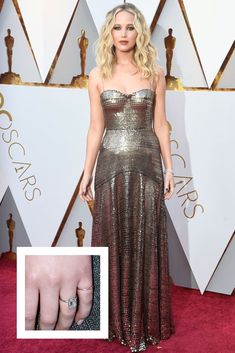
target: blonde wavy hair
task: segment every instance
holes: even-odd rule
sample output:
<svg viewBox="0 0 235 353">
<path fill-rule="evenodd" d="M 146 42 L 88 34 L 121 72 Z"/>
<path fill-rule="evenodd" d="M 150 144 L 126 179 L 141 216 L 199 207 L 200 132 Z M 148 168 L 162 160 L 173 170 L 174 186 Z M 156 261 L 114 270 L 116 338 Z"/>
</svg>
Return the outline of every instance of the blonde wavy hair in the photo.
<svg viewBox="0 0 235 353">
<path fill-rule="evenodd" d="M 101 29 L 99 37 L 96 43 L 96 60 L 97 64 L 100 69 L 101 76 L 104 78 L 111 78 L 112 76 L 113 67 L 116 61 L 115 48 L 113 44 L 112 36 L 111 32 L 115 23 L 115 17 L 118 12 L 125 10 L 133 14 L 134 18 L 133 25 L 137 32 L 136 44 L 134 50 L 133 61 L 144 78 L 154 78 L 157 71 L 157 67 L 156 60 L 157 54 L 156 50 L 150 41 L 151 33 L 143 15 L 136 7 L 136 6 L 130 3 L 125 3 L 115 7 L 107 13 L 105 21 Z"/>
</svg>

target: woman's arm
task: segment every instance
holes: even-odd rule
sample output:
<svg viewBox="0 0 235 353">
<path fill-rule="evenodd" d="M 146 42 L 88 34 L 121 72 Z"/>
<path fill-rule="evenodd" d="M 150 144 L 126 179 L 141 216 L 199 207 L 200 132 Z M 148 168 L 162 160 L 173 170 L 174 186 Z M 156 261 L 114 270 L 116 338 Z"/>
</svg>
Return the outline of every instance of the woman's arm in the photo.
<svg viewBox="0 0 235 353">
<path fill-rule="evenodd" d="M 84 175 L 88 176 L 92 176 L 93 170 L 99 149 L 102 138 L 104 131 L 104 120 L 102 106 L 100 101 L 99 82 L 100 78 L 98 68 L 96 67 L 90 72 L 89 79 L 88 87 L 90 103 L 90 125 L 88 130 L 87 139 L 86 153 L 84 169 Z"/>
<path fill-rule="evenodd" d="M 169 199 L 173 195 L 174 189 L 174 176 L 172 171 L 173 167 L 172 163 L 170 143 L 170 135 L 168 123 L 166 119 L 165 104 L 165 98 L 166 84 L 165 79 L 164 72 L 161 67 L 158 71 L 158 75 L 156 79 L 156 102 L 154 112 L 154 130 L 159 140 L 163 162 L 165 167 L 164 190 L 164 198 Z"/>
<path fill-rule="evenodd" d="M 172 169 L 172 164 L 170 144 L 170 136 L 168 124 L 166 119 L 165 104 L 165 98 L 166 84 L 165 79 L 164 72 L 162 68 L 158 69 L 158 74 L 156 88 L 156 101 L 154 113 L 154 130 L 160 142 L 161 152 L 165 168 L 168 169 Z"/>
</svg>

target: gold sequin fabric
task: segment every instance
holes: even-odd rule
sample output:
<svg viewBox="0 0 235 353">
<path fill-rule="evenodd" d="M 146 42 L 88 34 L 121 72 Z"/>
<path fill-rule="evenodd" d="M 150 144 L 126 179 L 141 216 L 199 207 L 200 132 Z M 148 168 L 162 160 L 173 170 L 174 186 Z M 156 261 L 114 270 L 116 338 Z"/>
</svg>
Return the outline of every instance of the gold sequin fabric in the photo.
<svg viewBox="0 0 235 353">
<path fill-rule="evenodd" d="M 159 140 L 153 129 L 153 115 L 155 100 L 155 92 L 150 89 L 144 89 L 128 94 L 112 89 L 102 91 L 101 96 L 106 128 L 98 156 L 94 181 L 95 195 L 93 213 L 92 236 L 92 246 L 109 246 L 109 340 L 116 338 L 123 344 L 128 346 L 132 352 L 144 351 L 148 344 L 156 344 L 162 339 L 167 339 L 175 331 L 172 314 L 169 273 L 168 254 L 168 237 L 166 223 L 166 208 L 164 198 L 164 183 Z"/>
</svg>

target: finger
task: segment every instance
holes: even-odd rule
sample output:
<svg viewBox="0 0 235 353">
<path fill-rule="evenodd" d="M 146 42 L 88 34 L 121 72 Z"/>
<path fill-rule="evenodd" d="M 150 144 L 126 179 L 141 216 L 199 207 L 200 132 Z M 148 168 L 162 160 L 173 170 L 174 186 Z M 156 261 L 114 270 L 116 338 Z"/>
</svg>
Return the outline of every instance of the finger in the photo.
<svg viewBox="0 0 235 353">
<path fill-rule="evenodd" d="M 170 183 L 169 198 L 173 195 L 174 191 L 174 183 L 172 183 L 174 182 Z"/>
<path fill-rule="evenodd" d="M 84 201 L 84 190 L 81 186 L 80 188 L 79 193 L 80 198 Z"/>
<path fill-rule="evenodd" d="M 88 201 L 86 196 L 83 192 L 81 195 L 80 193 L 80 196 L 83 202 L 84 201 Z"/>
<path fill-rule="evenodd" d="M 164 198 L 166 199 L 170 199 L 173 194 L 173 191 L 171 190 L 165 194 Z"/>
<path fill-rule="evenodd" d="M 88 192 L 88 195 L 89 201 L 93 200 L 93 196 L 91 192 Z"/>
<path fill-rule="evenodd" d="M 75 314 L 76 314 L 77 306 L 73 308 L 69 308 L 68 303 L 66 303 L 60 300 L 60 309 L 58 321 L 56 326 L 56 330 L 68 330 L 71 326 L 74 320 Z M 75 298 L 76 296 L 76 289 L 74 285 L 73 289 L 70 285 L 69 287 L 65 287 L 61 288 L 60 294 L 60 298 L 64 300 L 68 300 L 70 298 Z"/>
<path fill-rule="evenodd" d="M 171 188 L 167 187 L 164 189 L 164 193 L 165 195 L 169 193 L 170 189 Z"/>
<path fill-rule="evenodd" d="M 87 202 L 89 199 L 88 192 L 86 191 L 83 195 L 84 198 Z"/>
<path fill-rule="evenodd" d="M 83 322 L 85 318 L 89 316 L 91 310 L 93 299 L 93 287 L 91 283 L 87 283 L 87 282 L 83 284 L 80 281 L 78 288 L 81 288 L 77 290 L 79 304 L 78 302 L 78 310 L 76 315 L 75 320 L 79 326 L 82 322 Z"/>
<path fill-rule="evenodd" d="M 80 197 L 82 201 L 86 201 L 85 200 L 82 194 L 80 194 Z"/>
<path fill-rule="evenodd" d="M 85 189 L 82 193 L 83 202 L 84 201 L 89 201 L 90 197 L 89 197 L 87 189 L 86 191 Z"/>
<path fill-rule="evenodd" d="M 165 179 L 164 182 L 164 189 L 165 191 L 168 187 L 169 189 L 170 184 L 168 179 Z"/>
<path fill-rule="evenodd" d="M 174 181 L 171 179 L 167 180 L 169 179 L 165 180 L 164 187 L 164 199 L 168 199 L 172 196 L 174 188 Z"/>
<path fill-rule="evenodd" d="M 89 197 L 93 198 L 93 196 L 91 188 L 90 189 L 89 187 L 88 192 Z"/>
<path fill-rule="evenodd" d="M 85 201 L 89 201 L 89 197 L 85 195 L 84 194 L 84 199 Z"/>
<path fill-rule="evenodd" d="M 79 196 L 82 201 L 84 201 L 83 196 L 81 192 L 79 192 Z"/>
<path fill-rule="evenodd" d="M 87 196 L 87 192 L 88 186 L 84 186 L 83 184 L 80 186 L 79 193 L 80 196 L 84 201 Z"/>
<path fill-rule="evenodd" d="M 37 313 L 39 297 L 39 292 L 37 288 L 35 287 L 30 286 L 26 286 L 25 291 L 25 330 L 34 330 L 35 328 L 36 317 Z"/>
<path fill-rule="evenodd" d="M 90 185 L 87 189 L 87 193 L 86 194 L 90 197 L 92 197 L 92 191 Z"/>
<path fill-rule="evenodd" d="M 43 330 L 53 330 L 55 327 L 57 321 L 59 305 L 59 288 L 56 284 L 55 286 L 52 285 L 50 286 L 40 288 L 40 329 Z"/>
<path fill-rule="evenodd" d="M 166 189 L 165 193 L 164 194 L 164 199 L 168 199 L 171 193 L 170 189 Z"/>
<path fill-rule="evenodd" d="M 84 201 L 83 198 L 82 192 L 80 190 L 79 192 L 79 196 L 82 201 Z"/>
</svg>

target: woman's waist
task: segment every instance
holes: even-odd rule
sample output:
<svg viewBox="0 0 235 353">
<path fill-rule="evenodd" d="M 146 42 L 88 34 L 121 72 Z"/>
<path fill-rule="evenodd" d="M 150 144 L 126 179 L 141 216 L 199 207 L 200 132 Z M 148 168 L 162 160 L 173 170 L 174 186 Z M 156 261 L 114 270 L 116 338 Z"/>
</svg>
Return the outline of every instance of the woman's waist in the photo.
<svg viewBox="0 0 235 353">
<path fill-rule="evenodd" d="M 120 115 L 119 117 L 111 118 L 112 117 L 107 118 L 105 123 L 107 132 L 109 130 L 151 130 L 153 125 L 153 121 L 151 117 L 145 118 L 147 117 L 139 117 L 133 116 L 129 119 Z"/>
<path fill-rule="evenodd" d="M 159 147 L 159 141 L 157 136 L 152 128 L 148 129 L 106 129 L 101 145 L 101 149 L 103 148 L 108 149 L 129 148 L 133 149 L 133 148 L 142 146 L 145 147 L 153 147 L 151 148 Z"/>
</svg>

